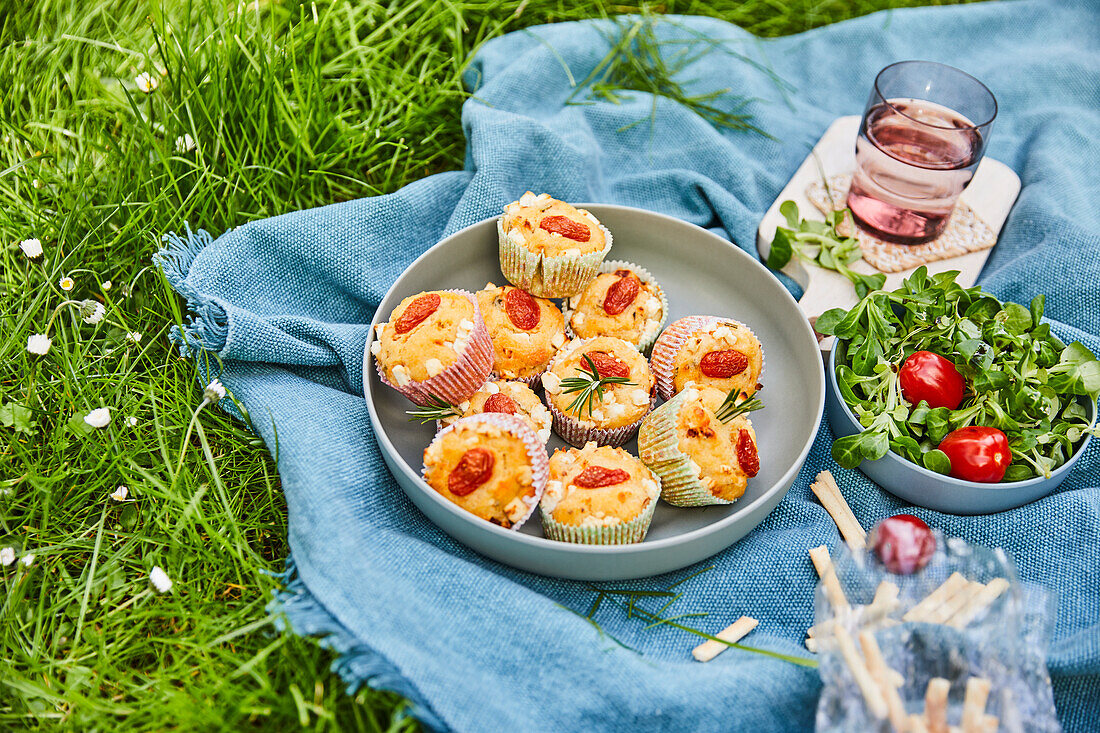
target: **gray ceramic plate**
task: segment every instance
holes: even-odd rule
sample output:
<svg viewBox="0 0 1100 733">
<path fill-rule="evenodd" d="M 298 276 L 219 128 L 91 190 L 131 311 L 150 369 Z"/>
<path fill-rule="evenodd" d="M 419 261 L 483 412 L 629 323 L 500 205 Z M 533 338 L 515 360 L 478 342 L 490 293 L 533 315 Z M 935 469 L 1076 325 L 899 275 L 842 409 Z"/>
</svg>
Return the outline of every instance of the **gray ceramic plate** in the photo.
<svg viewBox="0 0 1100 733">
<path fill-rule="evenodd" d="M 761 468 L 742 498 L 730 506 L 684 509 L 659 504 L 645 542 L 622 546 L 587 546 L 556 542 L 543 537 L 538 512 L 518 531 L 506 530 L 471 515 L 439 495 L 420 478 L 423 451 L 433 437 L 432 426 L 408 422 L 405 412 L 412 405 L 378 380 L 367 345 L 364 363 L 364 390 L 375 435 L 385 461 L 412 502 L 449 535 L 486 556 L 520 569 L 571 579 L 612 580 L 643 577 L 679 569 L 717 553 L 747 534 L 779 503 L 802 466 L 822 418 L 825 386 L 823 370 L 815 336 L 791 295 L 755 258 L 711 232 L 674 218 L 632 208 L 592 204 L 586 207 L 614 233 L 614 243 L 610 258 L 631 261 L 650 270 L 664 288 L 670 303 L 670 320 L 693 314 L 728 315 L 751 326 L 764 345 L 766 364 L 761 395 L 766 407 L 751 416 L 759 440 Z M 490 281 L 505 284 L 498 265 L 498 247 L 495 220 L 485 220 L 444 239 L 415 261 L 391 288 L 377 310 L 374 323 L 386 318 L 403 297 L 424 290 L 455 288 L 477 291 Z M 564 444 L 554 435 L 549 445 L 551 452 Z M 624 446 L 636 455 L 636 442 Z"/>
<path fill-rule="evenodd" d="M 1086 449 L 1092 436 L 1086 435 L 1068 461 L 1053 472 L 1049 478 L 1038 477 L 1023 481 L 992 484 L 976 483 L 938 474 L 915 464 L 892 452 L 877 461 L 863 461 L 859 469 L 887 491 L 915 505 L 947 513 L 965 515 L 989 514 L 1021 506 L 1048 495 L 1062 483 L 1078 458 Z M 827 370 L 828 391 L 827 406 L 830 425 L 836 437 L 852 435 L 862 430 L 857 418 L 841 397 L 836 381 L 836 360 L 839 349 L 835 343 Z M 1085 398 L 1082 403 L 1086 408 L 1091 422 L 1095 421 L 1096 403 Z"/>
</svg>

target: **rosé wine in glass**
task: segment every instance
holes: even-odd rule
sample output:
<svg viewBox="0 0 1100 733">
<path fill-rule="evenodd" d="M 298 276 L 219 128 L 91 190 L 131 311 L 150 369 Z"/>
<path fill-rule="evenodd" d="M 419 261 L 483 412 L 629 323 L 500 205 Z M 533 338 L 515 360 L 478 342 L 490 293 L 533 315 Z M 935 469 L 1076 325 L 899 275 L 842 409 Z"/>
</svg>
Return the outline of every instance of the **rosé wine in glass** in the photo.
<svg viewBox="0 0 1100 733">
<path fill-rule="evenodd" d="M 997 110 L 992 94 L 977 80 L 953 68 L 929 62 L 901 62 L 885 68 L 877 78 L 856 140 L 856 165 L 847 201 L 859 225 L 885 240 L 915 245 L 935 238 L 944 230 L 959 195 L 971 180 L 983 154 L 989 129 Z"/>
</svg>

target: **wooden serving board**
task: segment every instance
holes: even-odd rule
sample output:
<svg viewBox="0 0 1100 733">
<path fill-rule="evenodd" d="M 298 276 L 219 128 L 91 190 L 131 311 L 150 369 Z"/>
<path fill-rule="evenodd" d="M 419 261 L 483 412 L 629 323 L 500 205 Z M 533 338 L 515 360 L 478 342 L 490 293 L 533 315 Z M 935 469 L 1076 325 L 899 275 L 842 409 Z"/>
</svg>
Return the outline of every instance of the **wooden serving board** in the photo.
<svg viewBox="0 0 1100 733">
<path fill-rule="evenodd" d="M 855 142 L 862 117 L 853 115 L 838 118 L 828 129 L 765 214 L 758 229 L 757 246 L 761 256 L 766 259 L 776 228 L 786 223 L 779 211 L 780 204 L 787 200 L 796 201 L 802 218 L 823 220 L 824 216 L 807 197 L 809 186 L 823 179 L 853 173 L 855 166 Z M 967 205 L 997 236 L 1020 190 L 1020 179 L 1007 165 L 986 156 L 979 165 L 971 182 L 961 195 L 959 201 Z M 830 308 L 851 308 L 856 302 L 856 294 L 850 281 L 839 273 L 804 263 L 795 256 L 782 270 L 804 289 L 799 305 L 808 318 L 814 318 Z M 984 249 L 955 257 L 928 262 L 926 266 L 931 273 L 953 270 L 961 271 L 956 281 L 967 287 L 974 284 L 991 251 Z M 885 289 L 895 289 L 915 268 L 887 274 Z M 854 271 L 870 274 L 877 271 L 863 259 L 850 266 Z"/>
</svg>

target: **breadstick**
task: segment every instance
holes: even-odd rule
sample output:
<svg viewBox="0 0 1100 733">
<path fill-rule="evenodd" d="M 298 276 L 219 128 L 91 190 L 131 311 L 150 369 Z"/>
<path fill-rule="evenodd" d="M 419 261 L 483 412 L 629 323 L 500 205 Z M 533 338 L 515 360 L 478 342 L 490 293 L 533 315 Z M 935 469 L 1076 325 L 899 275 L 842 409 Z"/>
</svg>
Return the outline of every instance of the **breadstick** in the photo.
<svg viewBox="0 0 1100 733">
<path fill-rule="evenodd" d="M 967 580 L 961 573 L 955 572 L 920 602 L 914 606 L 902 617 L 904 621 L 920 622 L 924 620 L 926 615 L 967 585 Z"/>
<path fill-rule="evenodd" d="M 854 642 L 847 630 L 842 626 L 837 626 L 835 637 L 842 655 L 863 695 L 866 705 L 874 717 L 881 720 L 887 716 L 887 705 L 880 690 L 871 677 L 863 658 L 856 649 Z"/>
<path fill-rule="evenodd" d="M 817 653 L 819 651 L 819 647 L 818 640 L 812 637 L 808 637 L 805 641 L 805 646 L 807 650 L 813 653 Z"/>
<path fill-rule="evenodd" d="M 961 723 L 962 733 L 983 733 L 984 727 L 985 710 L 992 683 L 986 678 L 971 677 L 967 681 Z"/>
<path fill-rule="evenodd" d="M 997 733 L 999 726 L 999 717 L 990 714 L 986 714 L 983 719 L 982 729 L 983 733 Z"/>
<path fill-rule="evenodd" d="M 984 589 L 984 584 L 971 580 L 966 586 L 949 599 L 928 614 L 924 620 L 930 623 L 943 624 L 954 615 Z"/>
<path fill-rule="evenodd" d="M 826 510 L 830 514 L 849 547 L 854 552 L 863 550 L 866 546 L 866 532 L 859 523 L 842 494 L 831 472 L 826 470 L 819 473 L 811 485 L 811 489 Z"/>
<path fill-rule="evenodd" d="M 859 636 L 860 642 L 868 669 L 877 683 L 880 691 L 884 697 L 890 722 L 896 731 L 904 731 L 906 726 L 906 715 L 903 703 L 896 687 L 893 686 L 890 672 L 895 671 L 886 665 L 879 646 L 873 634 L 868 631 L 862 631 Z"/>
<path fill-rule="evenodd" d="M 826 596 L 836 612 L 847 611 L 850 607 L 836 574 L 827 547 L 822 545 L 810 550 L 811 559 L 824 586 Z"/>
<path fill-rule="evenodd" d="M 987 607 L 1009 588 L 1009 582 L 1003 578 L 996 578 L 991 581 L 965 605 L 946 621 L 947 625 L 960 629 L 966 626 L 983 610 Z"/>
<path fill-rule="evenodd" d="M 747 616 L 743 616 L 714 636 L 728 642 L 735 643 L 755 629 L 759 622 L 754 618 Z M 728 645 L 709 639 L 693 649 L 692 654 L 695 659 L 700 662 L 705 662 L 709 661 L 728 648 Z"/>
<path fill-rule="evenodd" d="M 950 682 L 943 678 L 931 678 L 928 684 L 925 695 L 925 711 L 924 715 L 929 733 L 948 733 L 947 714 L 948 695 L 950 688 Z"/>
<path fill-rule="evenodd" d="M 915 714 L 910 714 L 907 721 L 909 733 L 929 733 L 929 729 L 926 727 L 924 719 L 921 715 Z"/>
</svg>

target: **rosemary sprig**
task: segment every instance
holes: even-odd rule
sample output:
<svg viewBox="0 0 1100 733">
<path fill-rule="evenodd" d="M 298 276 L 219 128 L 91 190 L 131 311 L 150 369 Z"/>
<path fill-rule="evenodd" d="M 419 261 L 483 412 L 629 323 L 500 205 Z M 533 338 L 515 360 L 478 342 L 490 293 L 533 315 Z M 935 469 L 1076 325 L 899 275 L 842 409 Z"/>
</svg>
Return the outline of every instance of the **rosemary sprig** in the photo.
<svg viewBox="0 0 1100 733">
<path fill-rule="evenodd" d="M 753 411 L 758 410 L 764 407 L 763 403 L 759 398 L 754 397 L 743 400 L 739 400 L 740 390 L 736 387 L 730 390 L 722 404 L 720 405 L 715 414 L 722 423 L 728 423 L 738 416 Z"/>
<path fill-rule="evenodd" d="M 647 622 L 642 630 L 648 630 L 657 626 L 668 626 L 710 640 L 717 641 L 731 647 L 784 661 L 801 666 L 815 668 L 819 665 L 816 660 L 794 655 L 788 655 L 724 640 L 681 622 L 689 618 L 706 617 L 707 613 L 683 613 L 667 617 L 663 615 L 668 608 L 682 597 L 682 592 L 672 592 L 673 588 L 700 574 L 711 570 L 713 566 L 702 569 L 661 590 L 643 590 L 608 588 L 588 585 L 588 589 L 597 594 L 587 614 L 581 614 L 571 609 L 567 609 L 589 622 L 601 635 L 605 635 L 621 646 L 637 653 L 642 654 L 606 632 L 593 617 L 606 600 L 625 611 L 628 619 L 632 618 Z M 656 611 L 652 611 L 638 604 L 652 598 L 668 600 Z"/>
<path fill-rule="evenodd" d="M 419 406 L 415 409 L 406 411 L 410 422 L 417 421 L 422 424 L 435 421 L 440 421 L 452 417 L 461 417 L 462 411 L 455 406 L 438 397 L 431 395 L 427 405 Z"/>
<path fill-rule="evenodd" d="M 566 411 L 580 417 L 585 410 L 591 415 L 594 401 L 602 402 L 604 388 L 609 385 L 618 384 L 633 386 L 637 385 L 626 377 L 612 376 L 601 377 L 593 360 L 586 354 L 582 354 L 587 365 L 582 364 L 579 368 L 583 376 L 568 377 L 561 380 L 561 391 L 566 394 L 579 393 L 567 407 Z"/>
</svg>

